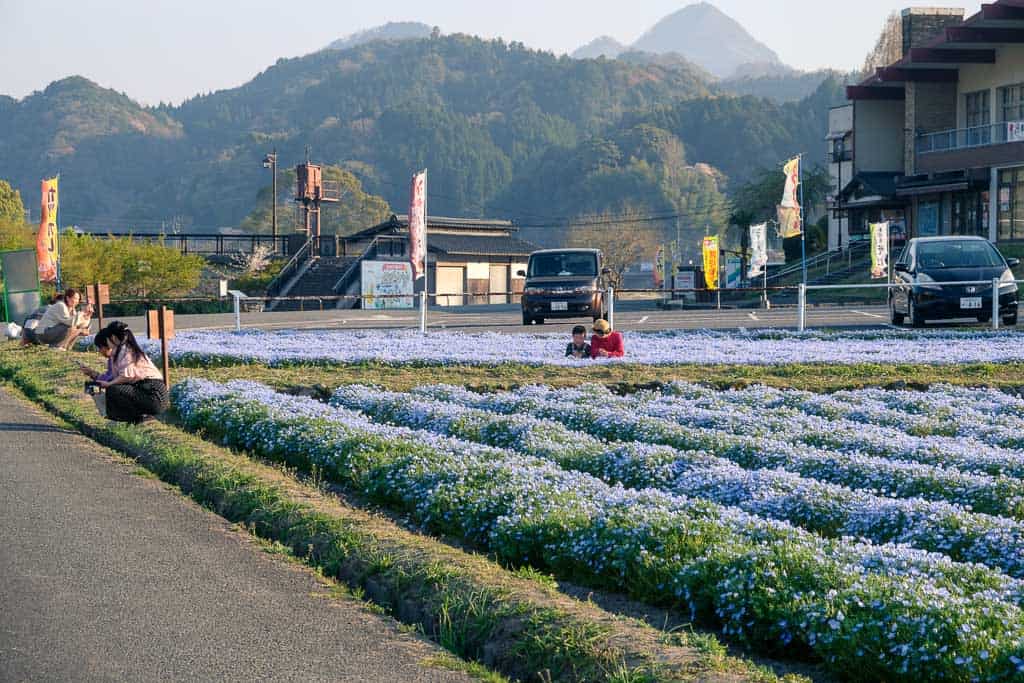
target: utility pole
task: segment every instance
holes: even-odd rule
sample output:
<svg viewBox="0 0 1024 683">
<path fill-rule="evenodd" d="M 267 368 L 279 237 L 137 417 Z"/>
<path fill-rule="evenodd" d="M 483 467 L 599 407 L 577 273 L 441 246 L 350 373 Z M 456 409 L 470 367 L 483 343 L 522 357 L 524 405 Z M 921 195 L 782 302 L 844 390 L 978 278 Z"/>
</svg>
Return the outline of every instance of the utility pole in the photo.
<svg viewBox="0 0 1024 683">
<path fill-rule="evenodd" d="M 278 234 L 277 219 L 277 176 L 276 167 L 277 161 L 276 146 L 271 153 L 266 155 L 263 161 L 264 168 L 270 168 L 272 175 L 272 234 L 274 247 L 276 252 Z"/>
</svg>

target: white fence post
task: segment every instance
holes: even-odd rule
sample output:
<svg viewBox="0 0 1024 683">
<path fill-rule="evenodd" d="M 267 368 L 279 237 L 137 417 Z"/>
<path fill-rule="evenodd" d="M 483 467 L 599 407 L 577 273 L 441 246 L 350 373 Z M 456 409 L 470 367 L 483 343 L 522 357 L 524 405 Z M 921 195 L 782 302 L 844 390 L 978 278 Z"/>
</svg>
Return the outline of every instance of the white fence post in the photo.
<svg viewBox="0 0 1024 683">
<path fill-rule="evenodd" d="M 1000 280 L 997 278 L 993 278 L 992 283 L 993 288 L 992 293 L 992 330 L 999 330 L 1000 321 L 999 314 L 999 286 Z"/>
<path fill-rule="evenodd" d="M 801 333 L 805 331 L 806 325 L 806 297 L 807 287 L 805 283 L 800 283 L 798 293 L 798 329 Z"/>
<path fill-rule="evenodd" d="M 420 321 L 419 326 L 421 335 L 426 335 L 427 305 L 427 293 L 425 289 L 420 292 Z"/>
<path fill-rule="evenodd" d="M 610 328 L 614 330 L 614 307 L 615 303 L 614 294 L 614 287 L 609 286 L 607 290 L 607 296 L 608 300 L 607 307 L 608 321 Z"/>
<path fill-rule="evenodd" d="M 240 300 L 243 298 L 247 298 L 243 292 L 236 290 L 231 290 L 230 293 L 233 298 L 233 305 L 234 311 L 236 332 L 241 332 Z"/>
</svg>

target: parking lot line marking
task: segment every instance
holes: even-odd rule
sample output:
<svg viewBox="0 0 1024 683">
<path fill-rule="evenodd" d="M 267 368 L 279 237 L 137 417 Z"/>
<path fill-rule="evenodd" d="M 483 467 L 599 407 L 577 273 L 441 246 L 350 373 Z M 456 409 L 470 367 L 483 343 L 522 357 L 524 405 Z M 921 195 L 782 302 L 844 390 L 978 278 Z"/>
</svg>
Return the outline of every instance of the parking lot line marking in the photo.
<svg viewBox="0 0 1024 683">
<path fill-rule="evenodd" d="M 855 311 L 858 313 L 867 317 L 869 317 L 879 319 L 883 319 L 886 317 L 884 316 L 871 313 L 863 311 Z"/>
<path fill-rule="evenodd" d="M 648 321 L 648 320 L 650 316 L 643 316 L 638 322 L 638 324 L 642 324 Z"/>
<path fill-rule="evenodd" d="M 759 321 L 759 319 L 756 313 L 751 312 L 747 314 L 749 318 L 754 321 Z"/>
</svg>

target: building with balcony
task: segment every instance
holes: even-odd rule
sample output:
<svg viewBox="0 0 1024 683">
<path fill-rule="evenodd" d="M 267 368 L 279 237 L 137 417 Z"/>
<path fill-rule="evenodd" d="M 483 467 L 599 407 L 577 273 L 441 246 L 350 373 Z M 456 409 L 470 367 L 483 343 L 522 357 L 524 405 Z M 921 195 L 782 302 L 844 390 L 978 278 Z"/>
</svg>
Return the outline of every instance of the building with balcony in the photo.
<svg viewBox="0 0 1024 683">
<path fill-rule="evenodd" d="M 827 139 L 837 189 L 830 198 L 830 249 L 866 238 L 869 223 L 889 219 L 897 236 L 902 226 L 910 237 L 952 234 L 980 235 L 995 241 L 1024 240 L 1024 0 L 996 0 L 965 20 L 963 9 L 913 8 L 902 12 L 902 59 L 879 69 L 857 85 L 847 87 L 848 106 L 834 110 Z"/>
</svg>

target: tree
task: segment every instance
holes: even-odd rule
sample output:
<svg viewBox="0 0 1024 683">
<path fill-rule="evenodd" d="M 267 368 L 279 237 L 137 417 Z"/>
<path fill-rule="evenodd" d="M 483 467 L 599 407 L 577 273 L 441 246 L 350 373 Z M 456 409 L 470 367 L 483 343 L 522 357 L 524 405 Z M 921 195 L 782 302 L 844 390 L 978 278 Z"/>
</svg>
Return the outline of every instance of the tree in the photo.
<svg viewBox="0 0 1024 683">
<path fill-rule="evenodd" d="M 776 220 L 777 208 L 784 192 L 785 178 L 780 166 L 776 168 L 763 168 L 757 171 L 748 182 L 737 188 L 733 195 L 733 210 L 730 220 L 733 224 L 744 227 L 765 221 Z M 805 169 L 803 175 L 803 205 L 806 212 L 810 213 L 813 207 L 821 205 L 830 189 L 831 182 L 827 171 L 819 165 L 809 170 Z M 827 247 L 826 240 L 822 240 L 820 233 L 813 225 L 807 226 L 808 253 L 814 253 Z M 800 239 L 794 238 L 786 241 L 785 247 L 788 260 L 800 258 Z"/>
<path fill-rule="evenodd" d="M 574 248 L 589 248 L 602 250 L 605 268 L 611 271 L 608 276 L 609 285 L 620 288 L 625 271 L 628 267 L 642 261 L 654 259 L 659 242 L 660 231 L 642 222 L 643 212 L 634 207 L 629 207 L 623 212 L 618 214 L 604 213 L 579 217 L 569 228 L 567 246 Z"/>
<path fill-rule="evenodd" d="M 25 223 L 25 216 L 24 207 L 19 191 L 15 190 L 6 180 L 0 180 L 0 221 L 21 224 Z"/>
<path fill-rule="evenodd" d="M 129 238 L 104 239 L 69 231 L 61 235 L 62 265 L 62 280 L 73 286 L 84 286 L 98 282 L 110 284 L 112 295 L 119 296 L 158 298 L 185 295 L 198 285 L 205 263 L 201 256 L 182 254 L 179 250 L 160 243 L 138 243 Z"/>
<path fill-rule="evenodd" d="M 34 245 L 34 236 L 30 228 L 21 220 L 12 220 L 5 218 L 0 218 L 0 251 L 23 249 L 32 248 Z"/>
</svg>

